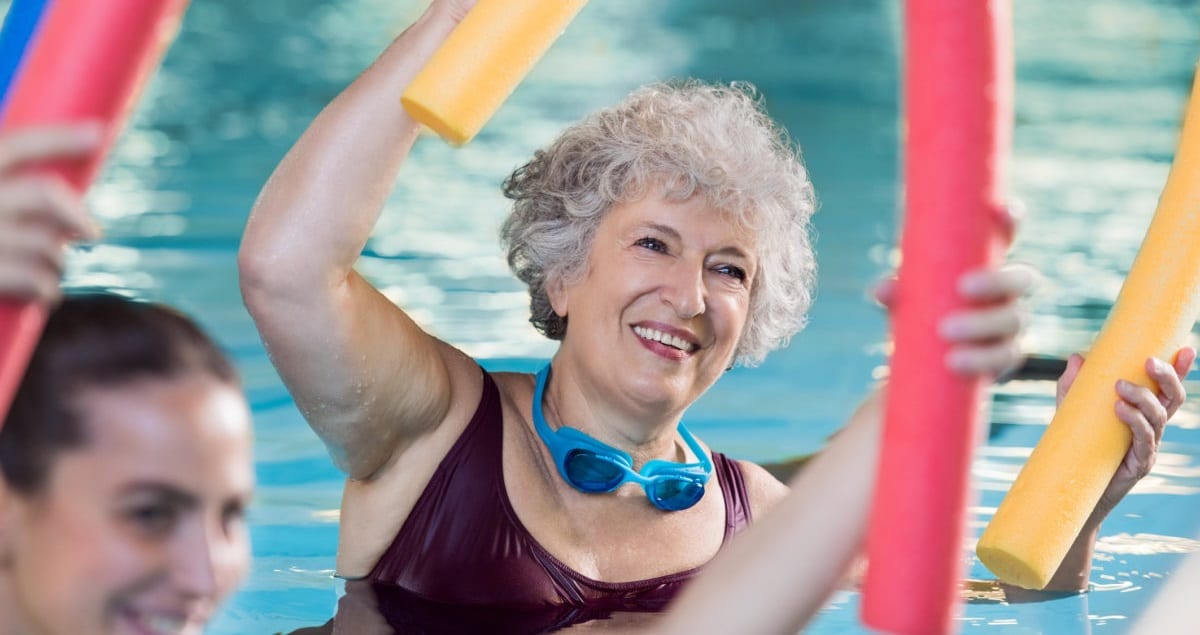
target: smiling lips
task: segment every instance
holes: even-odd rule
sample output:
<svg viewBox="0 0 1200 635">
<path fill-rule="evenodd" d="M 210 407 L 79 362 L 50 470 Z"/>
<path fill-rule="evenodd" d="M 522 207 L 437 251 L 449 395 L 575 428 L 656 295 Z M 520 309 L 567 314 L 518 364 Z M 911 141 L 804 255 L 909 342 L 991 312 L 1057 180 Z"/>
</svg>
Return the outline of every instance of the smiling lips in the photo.
<svg viewBox="0 0 1200 635">
<path fill-rule="evenodd" d="M 137 635 L 175 635 L 201 631 L 197 624 L 203 624 L 206 620 L 198 619 L 194 616 L 178 612 L 165 612 L 141 611 L 130 608 L 125 608 L 119 614 Z"/>
<path fill-rule="evenodd" d="M 659 343 L 686 353 L 694 352 L 699 346 L 678 336 L 654 329 L 642 326 L 634 326 L 633 330 L 642 339 Z"/>
</svg>

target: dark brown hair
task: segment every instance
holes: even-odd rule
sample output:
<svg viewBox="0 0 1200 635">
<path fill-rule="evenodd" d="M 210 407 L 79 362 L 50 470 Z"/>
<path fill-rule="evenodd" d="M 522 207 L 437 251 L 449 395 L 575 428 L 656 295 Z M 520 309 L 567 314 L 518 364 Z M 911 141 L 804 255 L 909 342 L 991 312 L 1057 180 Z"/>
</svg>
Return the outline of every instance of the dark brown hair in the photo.
<svg viewBox="0 0 1200 635">
<path fill-rule="evenodd" d="M 88 387 L 114 387 L 138 379 L 155 378 L 169 379 L 193 373 L 205 374 L 232 385 L 240 385 L 232 363 L 198 325 L 182 313 L 162 305 L 136 301 L 112 294 L 69 295 L 52 311 L 0 432 L 0 472 L 11 489 L 26 495 L 36 494 L 46 481 L 57 454 L 85 444 L 88 433 L 75 406 L 75 396 Z"/>
</svg>

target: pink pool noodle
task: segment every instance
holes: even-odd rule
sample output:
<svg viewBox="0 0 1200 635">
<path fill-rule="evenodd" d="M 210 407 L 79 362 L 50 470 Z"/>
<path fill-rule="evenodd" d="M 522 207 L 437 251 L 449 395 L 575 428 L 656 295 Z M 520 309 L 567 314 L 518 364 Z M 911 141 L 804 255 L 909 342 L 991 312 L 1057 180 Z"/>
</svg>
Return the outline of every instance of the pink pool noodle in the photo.
<svg viewBox="0 0 1200 635">
<path fill-rule="evenodd" d="M 958 377 L 943 364 L 948 348 L 936 331 L 940 319 L 963 305 L 956 287 L 962 273 L 999 262 L 1007 243 L 1002 219 L 1004 169 L 1011 139 L 1011 7 L 1009 1 L 908 0 L 905 12 L 905 214 L 901 243 L 902 256 L 893 311 L 895 345 L 888 387 L 884 430 L 867 542 L 868 570 L 863 589 L 861 615 L 866 625 L 885 632 L 918 635 L 951 633 L 964 561 L 963 537 L 969 488 L 969 469 L 981 417 L 984 380 Z"/>
<path fill-rule="evenodd" d="M 145 77 L 154 68 L 178 26 L 188 0 L 53 0 L 41 18 L 40 28 L 25 53 L 26 58 L 10 90 L 0 124 L 0 131 L 9 131 L 33 125 L 95 120 L 106 124 L 106 141 L 85 160 L 49 163 L 37 168 L 58 175 L 79 193 L 86 190 L 123 122 Z M 4 419 L 45 322 L 48 309 L 41 304 L 0 300 L 0 423 Z"/>
</svg>

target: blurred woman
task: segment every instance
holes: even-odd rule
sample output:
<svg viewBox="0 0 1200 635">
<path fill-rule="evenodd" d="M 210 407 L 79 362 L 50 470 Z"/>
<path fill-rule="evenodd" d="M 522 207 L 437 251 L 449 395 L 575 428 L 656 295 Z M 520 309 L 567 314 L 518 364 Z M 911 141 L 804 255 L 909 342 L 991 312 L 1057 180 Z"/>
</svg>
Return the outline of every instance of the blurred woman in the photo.
<svg viewBox="0 0 1200 635">
<path fill-rule="evenodd" d="M 243 516 L 253 485 L 249 410 L 233 366 L 208 336 L 187 317 L 169 308 L 110 295 L 69 296 L 54 307 L 0 432 L 0 635 L 35 635 L 199 633 L 220 601 L 237 586 L 249 562 L 248 539 Z M 43 159 L 76 157 L 94 145 L 97 134 L 87 126 L 39 129 L 0 138 L 0 298 L 52 302 L 57 297 L 64 239 L 95 236 L 80 200 L 57 180 L 20 174 L 20 168 Z"/>
</svg>

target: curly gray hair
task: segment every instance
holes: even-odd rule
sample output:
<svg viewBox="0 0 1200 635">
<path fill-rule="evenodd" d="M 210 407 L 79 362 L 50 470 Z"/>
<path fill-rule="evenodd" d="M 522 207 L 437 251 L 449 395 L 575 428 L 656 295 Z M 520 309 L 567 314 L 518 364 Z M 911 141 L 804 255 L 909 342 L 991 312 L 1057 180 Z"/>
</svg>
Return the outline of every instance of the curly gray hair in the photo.
<svg viewBox="0 0 1200 635">
<path fill-rule="evenodd" d="M 700 194 L 712 208 L 727 211 L 756 232 L 760 266 L 751 287 L 751 308 L 735 354 L 736 363 L 752 366 L 761 362 L 770 351 L 783 345 L 804 326 L 813 295 L 816 269 L 808 222 L 816 206 L 814 191 L 798 152 L 782 129 L 766 115 L 758 92 L 750 84 L 712 85 L 692 81 L 654 84 L 636 90 L 617 106 L 601 110 L 565 130 L 550 146 L 539 151 L 503 183 L 504 194 L 515 203 L 500 232 L 513 273 L 530 288 L 532 324 L 547 337 L 558 340 L 565 336 L 567 319 L 553 311 L 545 286 L 549 280 L 575 281 L 585 273 L 588 255 L 597 227 L 614 204 L 639 200 L 652 188 L 663 184 L 668 198 L 681 201 Z"/>
</svg>

